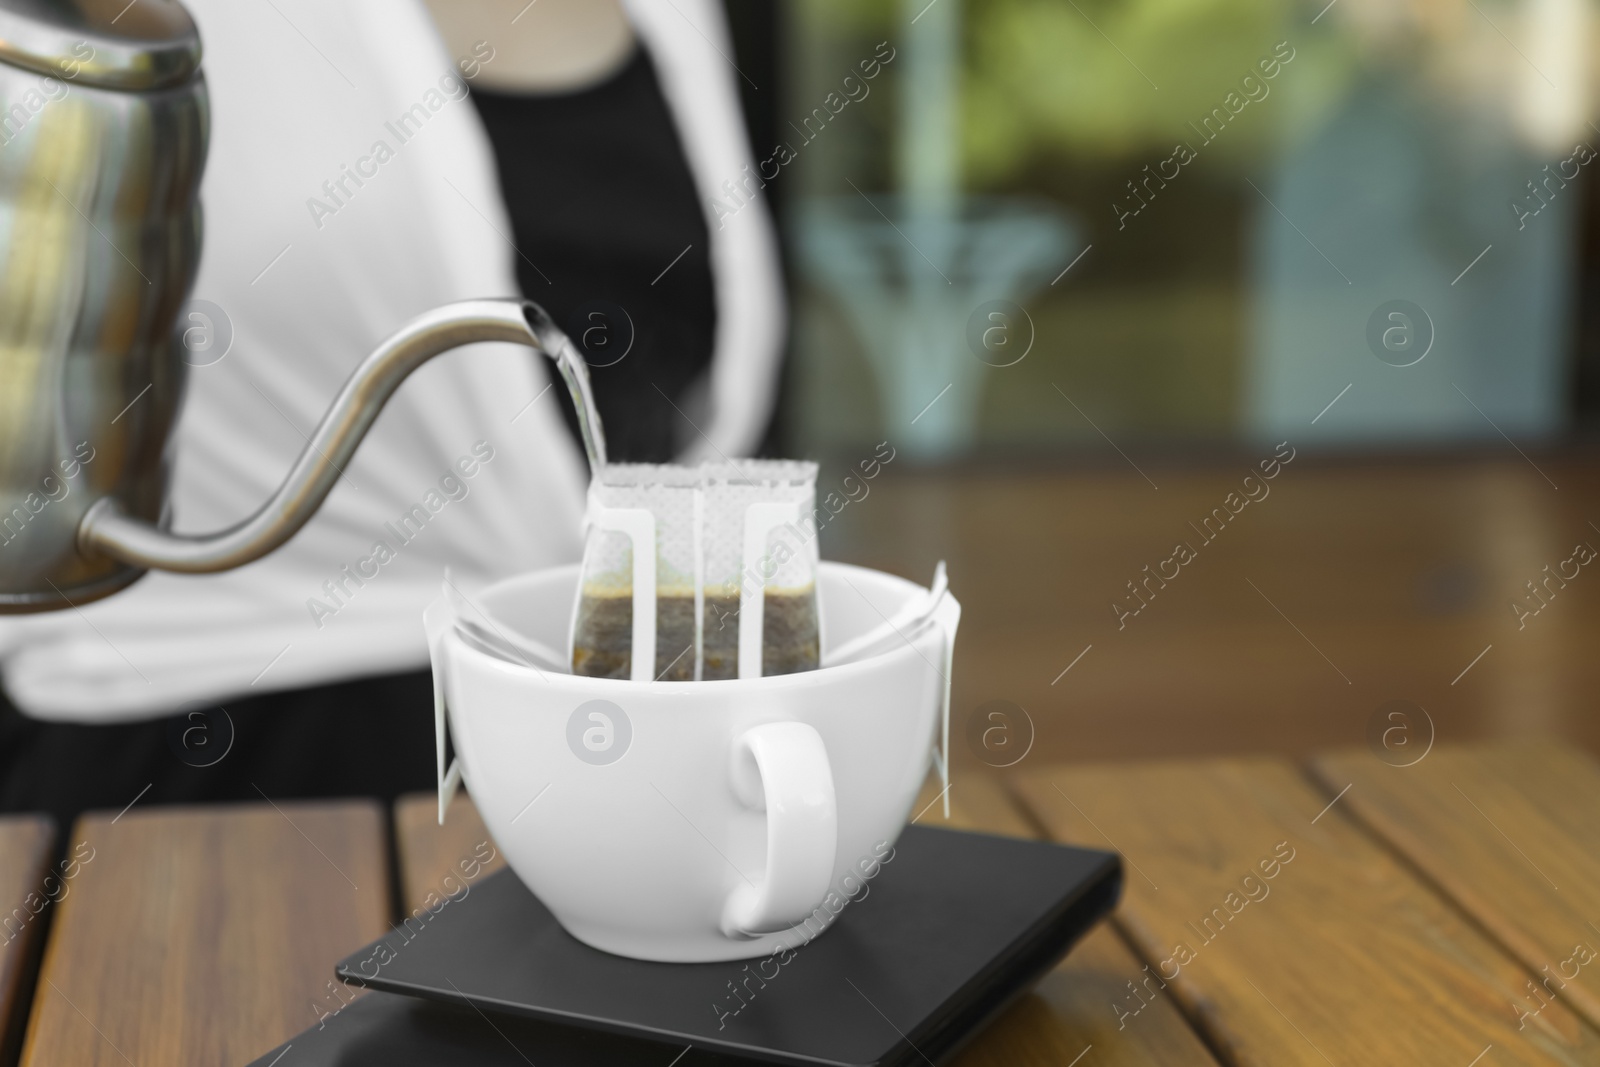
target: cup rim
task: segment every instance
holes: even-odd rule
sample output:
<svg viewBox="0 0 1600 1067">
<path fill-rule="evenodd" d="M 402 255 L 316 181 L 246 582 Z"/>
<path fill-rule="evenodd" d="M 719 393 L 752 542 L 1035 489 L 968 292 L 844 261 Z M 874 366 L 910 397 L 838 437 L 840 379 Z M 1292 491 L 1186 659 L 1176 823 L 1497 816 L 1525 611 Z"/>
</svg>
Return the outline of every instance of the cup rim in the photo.
<svg viewBox="0 0 1600 1067">
<path fill-rule="evenodd" d="M 637 682 L 631 679 L 604 678 L 543 669 L 508 662 L 478 649 L 462 641 L 453 625 L 442 634 L 457 654 L 480 659 L 492 667 L 518 677 L 548 675 L 570 682 L 580 687 L 620 693 L 638 693 L 643 688 L 666 687 L 666 691 L 690 693 L 703 686 L 742 687 L 755 691 L 772 690 L 815 684 L 807 679 L 825 677 L 830 680 L 843 680 L 855 675 L 888 668 L 898 660 L 914 654 L 923 659 L 939 673 L 943 671 L 917 648 L 931 637 L 942 638 L 942 628 L 931 625 L 911 641 L 860 660 L 829 666 L 820 666 L 814 670 L 750 679 L 743 678 Z M 852 571 L 901 582 L 925 593 L 927 588 L 901 576 L 856 565 L 822 560 L 819 570 Z M 536 574 L 578 569 L 578 565 L 568 564 L 517 574 L 490 585 L 480 596 L 501 585 Z M 948 594 L 934 616 L 939 616 L 960 607 L 954 597 Z"/>
</svg>

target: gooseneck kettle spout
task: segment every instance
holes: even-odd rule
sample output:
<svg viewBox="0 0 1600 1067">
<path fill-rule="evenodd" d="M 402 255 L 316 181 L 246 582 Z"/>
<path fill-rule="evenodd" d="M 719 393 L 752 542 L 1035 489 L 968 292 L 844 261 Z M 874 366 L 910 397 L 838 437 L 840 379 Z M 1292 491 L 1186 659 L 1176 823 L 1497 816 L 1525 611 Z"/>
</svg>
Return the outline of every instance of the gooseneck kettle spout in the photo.
<svg viewBox="0 0 1600 1067">
<path fill-rule="evenodd" d="M 0 612 L 37 611 L 73 607 L 116 591 L 150 569 L 196 574 L 229 570 L 263 557 L 290 539 L 318 510 L 390 397 L 411 373 L 435 356 L 464 345 L 485 342 L 508 342 L 524 345 L 552 359 L 572 398 L 591 471 L 606 464 L 604 437 L 584 361 L 565 335 L 538 305 L 525 300 L 487 299 L 448 304 L 417 317 L 377 347 L 352 373 L 273 496 L 252 515 L 230 528 L 203 535 L 173 533 L 161 522 L 128 514 L 116 495 L 104 494 L 87 506 L 76 526 L 73 551 L 39 538 L 52 528 L 32 523 L 21 532 L 35 535 L 31 543 L 19 534 L 0 544 Z M 97 574 L 107 566 L 117 567 L 111 580 L 82 581 L 79 574 Z"/>
<path fill-rule="evenodd" d="M 232 527 L 207 535 L 176 534 L 124 513 L 112 497 L 103 498 L 89 508 L 78 526 L 77 545 L 84 556 L 103 555 L 134 567 L 188 573 L 210 573 L 239 567 L 262 557 L 290 539 L 317 511 L 389 398 L 412 372 L 438 354 L 472 343 L 496 341 L 524 344 L 552 358 L 572 397 L 592 471 L 605 464 L 604 443 L 583 359 L 541 308 L 529 301 L 476 299 L 431 310 L 408 323 L 374 350 L 351 375 L 275 494 L 251 516 Z"/>
</svg>

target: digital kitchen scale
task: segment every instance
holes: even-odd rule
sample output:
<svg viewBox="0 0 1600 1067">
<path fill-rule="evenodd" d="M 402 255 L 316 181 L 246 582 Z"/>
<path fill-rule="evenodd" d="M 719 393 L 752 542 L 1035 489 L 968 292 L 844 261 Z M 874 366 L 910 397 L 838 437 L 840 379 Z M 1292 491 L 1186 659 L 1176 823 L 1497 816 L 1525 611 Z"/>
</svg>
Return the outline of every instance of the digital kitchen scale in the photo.
<svg viewBox="0 0 1600 1067">
<path fill-rule="evenodd" d="M 994 1015 L 1022 993 L 1117 903 L 1123 877 L 1116 854 L 982 834 L 909 826 L 896 843 L 893 857 L 824 932 L 786 957 L 690 964 L 649 963 L 600 952 L 572 938 L 509 869 L 482 881 L 462 900 L 408 935 L 397 930 L 338 964 L 340 978 L 377 990 L 254 1062 L 253 1067 L 442 1067 L 468 1061 L 488 1067 L 607 1065 L 783 1064 L 813 1067 L 890 1067 L 945 1059 Z"/>
</svg>

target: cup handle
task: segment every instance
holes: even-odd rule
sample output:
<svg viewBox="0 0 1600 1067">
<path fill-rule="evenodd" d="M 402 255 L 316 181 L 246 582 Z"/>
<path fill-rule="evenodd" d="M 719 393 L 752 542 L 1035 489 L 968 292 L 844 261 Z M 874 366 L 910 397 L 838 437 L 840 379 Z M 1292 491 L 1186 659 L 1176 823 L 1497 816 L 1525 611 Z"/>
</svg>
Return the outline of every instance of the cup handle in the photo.
<svg viewBox="0 0 1600 1067">
<path fill-rule="evenodd" d="M 824 899 L 831 879 L 837 850 L 837 809 L 833 777 L 824 742 L 813 726 L 796 722 L 775 722 L 754 727 L 737 738 L 732 751 L 732 786 L 748 808 L 767 811 L 767 867 L 759 884 L 742 883 L 726 898 L 720 926 L 726 936 L 740 938 L 787 929 L 808 916 Z"/>
</svg>

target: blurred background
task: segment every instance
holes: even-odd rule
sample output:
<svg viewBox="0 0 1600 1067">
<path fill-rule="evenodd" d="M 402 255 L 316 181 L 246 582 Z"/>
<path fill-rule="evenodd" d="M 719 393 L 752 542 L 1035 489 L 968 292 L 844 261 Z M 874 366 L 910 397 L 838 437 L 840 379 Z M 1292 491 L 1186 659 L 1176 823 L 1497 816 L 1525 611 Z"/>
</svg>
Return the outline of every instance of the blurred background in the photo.
<svg viewBox="0 0 1600 1067">
<path fill-rule="evenodd" d="M 1538 732 L 1600 750 L 1593 648 L 1600 633 L 1600 576 L 1585 564 L 1599 544 L 1600 322 L 1597 317 L 1595 10 L 1577 0 L 761 0 L 729 4 L 752 143 L 784 236 L 793 305 L 787 379 L 767 450 L 824 459 L 819 492 L 849 499 L 822 534 L 823 554 L 925 579 L 943 558 L 966 611 L 955 664 L 954 765 L 1000 768 L 1025 758 L 1082 759 L 1378 745 L 1387 749 Z M 894 459 L 863 484 L 860 462 L 892 450 Z"/>
</svg>

